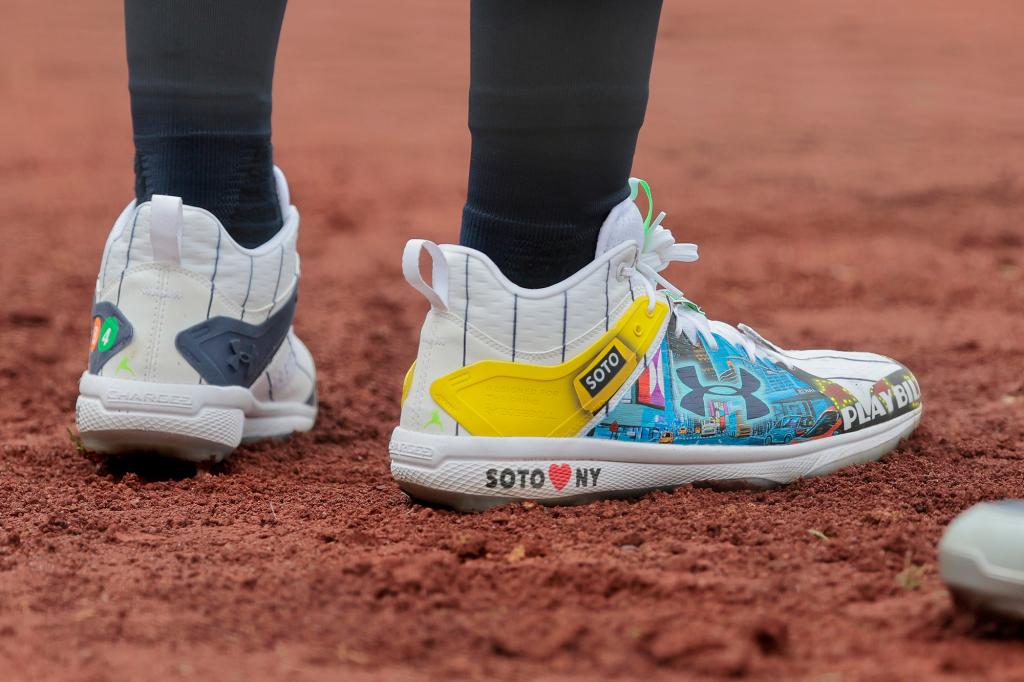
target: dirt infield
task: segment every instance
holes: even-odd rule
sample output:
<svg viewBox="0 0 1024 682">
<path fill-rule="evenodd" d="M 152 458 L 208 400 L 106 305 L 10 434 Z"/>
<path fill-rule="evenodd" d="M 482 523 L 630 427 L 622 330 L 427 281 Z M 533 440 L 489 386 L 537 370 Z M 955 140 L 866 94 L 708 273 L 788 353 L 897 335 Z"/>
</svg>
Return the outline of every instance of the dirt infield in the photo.
<svg viewBox="0 0 1024 682">
<path fill-rule="evenodd" d="M 636 163 L 677 237 L 703 246 L 700 264 L 675 267 L 671 276 L 715 318 L 746 322 L 784 346 L 869 349 L 904 359 L 921 379 L 927 410 L 918 434 L 885 460 L 770 492 L 718 492 L 694 488 L 566 510 L 522 504 L 469 517 L 410 504 L 388 476 L 386 444 L 426 303 L 400 281 L 399 250 L 408 236 L 456 240 L 467 162 L 468 3 L 296 0 L 285 22 L 275 91 L 275 149 L 302 214 L 303 291 L 297 325 L 320 365 L 322 413 L 312 434 L 244 449 L 229 464 L 205 470 L 154 462 L 102 461 L 76 450 L 69 436 L 77 378 L 85 364 L 93 277 L 108 227 L 131 194 L 131 145 L 120 3 L 46 3 L 7 2 L 0 44 L 0 292 L 0 679 L 362 679 L 667 677 L 837 680 L 1024 679 L 1024 640 L 957 615 L 937 576 L 935 545 L 947 521 L 977 500 L 1024 495 L 1024 58 L 1020 3 L 840 2 L 666 2 L 648 116 Z"/>
</svg>

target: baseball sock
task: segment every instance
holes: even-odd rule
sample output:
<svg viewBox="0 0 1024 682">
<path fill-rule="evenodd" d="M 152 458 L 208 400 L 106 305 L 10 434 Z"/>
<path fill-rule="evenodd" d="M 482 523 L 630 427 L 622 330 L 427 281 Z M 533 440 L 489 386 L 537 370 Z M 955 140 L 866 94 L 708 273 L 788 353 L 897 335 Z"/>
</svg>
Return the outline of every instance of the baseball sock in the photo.
<svg viewBox="0 0 1024 682">
<path fill-rule="evenodd" d="M 561 281 L 594 259 L 598 231 L 611 208 L 629 195 L 628 183 L 637 136 L 645 114 L 649 79 L 662 0 L 471 0 L 471 68 L 469 118 L 472 141 L 467 200 L 464 208 L 460 242 L 488 254 L 510 280 L 524 287 L 539 288 Z"/>
<path fill-rule="evenodd" d="M 245 247 L 255 247 L 271 238 L 283 225 L 273 173 L 271 138 L 271 89 L 275 57 L 286 0 L 125 0 L 125 12 L 129 81 L 135 148 L 136 199 L 141 203 L 157 193 L 181 196 L 186 204 L 202 207 L 217 216 L 234 239 Z"/>
</svg>

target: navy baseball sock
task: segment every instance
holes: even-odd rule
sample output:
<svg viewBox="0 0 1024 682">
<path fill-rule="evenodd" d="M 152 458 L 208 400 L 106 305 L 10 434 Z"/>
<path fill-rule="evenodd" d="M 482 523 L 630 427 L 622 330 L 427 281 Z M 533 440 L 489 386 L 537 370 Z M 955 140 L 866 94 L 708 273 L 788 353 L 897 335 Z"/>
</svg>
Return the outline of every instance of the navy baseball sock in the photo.
<svg viewBox="0 0 1024 682">
<path fill-rule="evenodd" d="M 662 0 L 473 0 L 471 7 L 471 71 L 469 124 L 473 136 L 467 199 L 463 214 L 460 243 L 486 253 L 514 283 L 531 288 L 546 287 L 571 275 L 593 259 L 599 230 L 610 209 L 629 195 L 628 182 L 638 133 L 646 111 L 649 78 Z"/>
<path fill-rule="evenodd" d="M 141 203 L 157 193 L 181 196 L 186 204 L 203 207 L 218 217 L 235 240 L 250 248 L 266 242 L 283 225 L 273 174 L 271 139 L 271 94 L 273 69 L 286 0 L 125 0 L 126 35 L 135 148 L 136 199 Z"/>
</svg>

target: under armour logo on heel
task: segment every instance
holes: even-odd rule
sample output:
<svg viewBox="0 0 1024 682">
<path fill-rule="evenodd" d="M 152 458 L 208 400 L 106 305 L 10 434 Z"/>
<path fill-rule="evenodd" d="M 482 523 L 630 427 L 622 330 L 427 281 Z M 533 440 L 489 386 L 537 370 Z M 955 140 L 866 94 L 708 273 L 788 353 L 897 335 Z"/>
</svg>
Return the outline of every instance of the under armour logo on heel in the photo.
<svg viewBox="0 0 1024 682">
<path fill-rule="evenodd" d="M 257 351 L 255 344 L 251 341 L 244 341 L 238 337 L 228 342 L 233 355 L 228 360 L 228 366 L 234 371 L 238 371 L 241 364 L 250 365 L 256 357 Z"/>
</svg>

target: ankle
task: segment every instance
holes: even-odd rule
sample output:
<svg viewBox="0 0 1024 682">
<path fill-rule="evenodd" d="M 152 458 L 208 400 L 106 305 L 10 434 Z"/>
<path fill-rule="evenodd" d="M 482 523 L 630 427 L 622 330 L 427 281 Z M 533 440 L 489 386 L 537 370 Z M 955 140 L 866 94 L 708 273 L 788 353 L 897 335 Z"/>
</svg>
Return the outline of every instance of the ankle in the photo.
<svg viewBox="0 0 1024 682">
<path fill-rule="evenodd" d="M 139 203 L 147 201 L 155 194 L 179 195 L 185 204 L 206 209 L 217 217 L 231 236 L 242 246 L 252 248 L 266 242 L 281 228 L 283 222 L 274 179 L 271 146 L 267 135 L 196 135 L 136 136 L 136 198 Z"/>
</svg>

